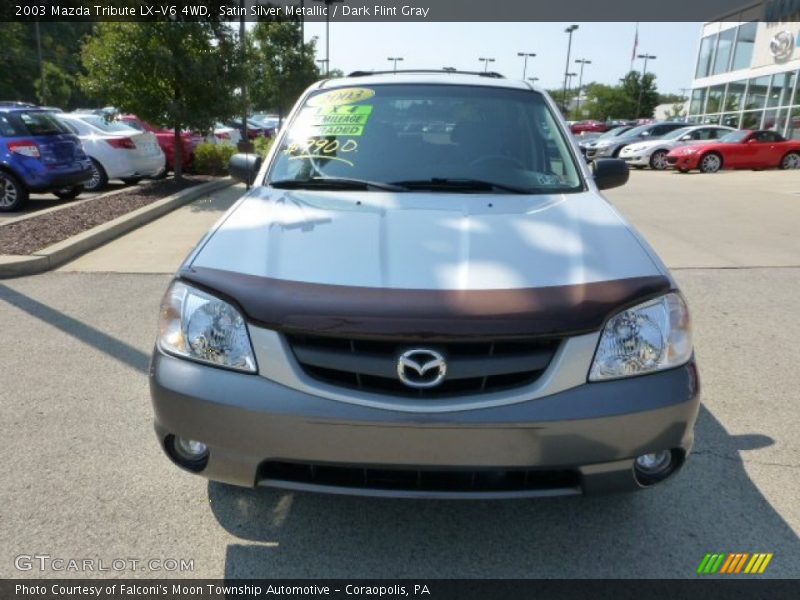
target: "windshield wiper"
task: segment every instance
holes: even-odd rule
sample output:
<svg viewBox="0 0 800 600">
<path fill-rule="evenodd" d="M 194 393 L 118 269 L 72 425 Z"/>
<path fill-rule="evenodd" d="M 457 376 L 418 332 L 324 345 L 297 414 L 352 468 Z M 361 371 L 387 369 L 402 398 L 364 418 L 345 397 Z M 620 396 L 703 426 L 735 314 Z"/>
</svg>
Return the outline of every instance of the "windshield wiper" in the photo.
<svg viewBox="0 0 800 600">
<path fill-rule="evenodd" d="M 368 191 L 373 190 L 392 191 L 399 192 L 408 190 L 402 185 L 351 178 L 325 177 L 312 177 L 305 179 L 287 179 L 272 181 L 268 184 L 272 187 L 280 189 L 317 189 L 350 190 Z"/>
<path fill-rule="evenodd" d="M 454 192 L 502 192 L 518 194 L 529 194 L 534 192 L 532 190 L 505 184 L 476 179 L 466 178 L 444 178 L 434 177 L 434 178 L 423 180 L 413 180 L 393 182 L 393 185 L 401 186 L 408 189 L 419 190 L 441 191 Z"/>
</svg>

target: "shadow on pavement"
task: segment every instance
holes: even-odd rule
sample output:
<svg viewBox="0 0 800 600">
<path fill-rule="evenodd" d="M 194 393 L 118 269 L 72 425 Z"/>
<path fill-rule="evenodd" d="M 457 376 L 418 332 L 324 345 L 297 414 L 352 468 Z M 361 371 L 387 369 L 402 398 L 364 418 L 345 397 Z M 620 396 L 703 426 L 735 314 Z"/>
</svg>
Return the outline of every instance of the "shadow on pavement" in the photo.
<svg viewBox="0 0 800 600">
<path fill-rule="evenodd" d="M 225 578 L 380 577 L 451 578 L 464 577 L 514 578 L 537 577 L 626 577 L 675 578 L 692 577 L 706 552 L 775 552 L 775 556 L 764 576 L 797 577 L 800 552 L 798 537 L 755 486 L 745 470 L 740 452 L 774 444 L 770 437 L 758 434 L 731 436 L 704 406 L 697 421 L 695 452 L 675 479 L 640 493 L 599 497 L 502 501 L 428 501 L 377 499 L 237 488 L 213 482 L 207 486 L 213 514 L 226 530 L 243 541 L 226 547 Z"/>
</svg>

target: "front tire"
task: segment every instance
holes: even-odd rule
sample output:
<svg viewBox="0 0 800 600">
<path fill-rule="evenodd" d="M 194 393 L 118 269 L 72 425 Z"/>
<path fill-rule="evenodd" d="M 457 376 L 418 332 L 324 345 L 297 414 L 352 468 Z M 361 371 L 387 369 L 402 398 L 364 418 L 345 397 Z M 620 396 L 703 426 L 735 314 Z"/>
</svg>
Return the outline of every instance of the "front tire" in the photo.
<svg viewBox="0 0 800 600">
<path fill-rule="evenodd" d="M 124 184 L 129 185 L 135 185 L 139 183 L 142 179 L 143 178 L 134 177 L 136 178 L 123 178 L 122 180 Z"/>
<path fill-rule="evenodd" d="M 83 187 L 86 191 L 93 192 L 99 191 L 105 188 L 108 182 L 107 174 L 101 164 L 93 158 L 91 158 L 92 170 L 92 176 L 90 180 L 84 183 Z"/>
<path fill-rule="evenodd" d="M 800 169 L 800 153 L 796 152 L 789 152 L 783 157 L 781 161 L 780 168 L 786 170 L 793 169 Z"/>
<path fill-rule="evenodd" d="M 0 212 L 9 212 L 17 210 L 27 201 L 29 195 L 27 190 L 16 177 L 4 171 L 0 170 Z"/>
<path fill-rule="evenodd" d="M 70 200 L 74 199 L 84 190 L 83 186 L 73 186 L 75 187 L 64 188 L 57 190 L 53 192 L 59 199 L 66 200 Z"/>
<path fill-rule="evenodd" d="M 668 152 L 665 150 L 657 150 L 651 155 L 649 163 L 651 168 L 654 170 L 665 170 L 669 167 L 669 163 L 667 161 L 667 156 Z"/>
<path fill-rule="evenodd" d="M 717 152 L 711 152 L 701 157 L 699 164 L 699 170 L 704 173 L 715 173 L 721 170 L 723 165 L 722 157 Z"/>
</svg>

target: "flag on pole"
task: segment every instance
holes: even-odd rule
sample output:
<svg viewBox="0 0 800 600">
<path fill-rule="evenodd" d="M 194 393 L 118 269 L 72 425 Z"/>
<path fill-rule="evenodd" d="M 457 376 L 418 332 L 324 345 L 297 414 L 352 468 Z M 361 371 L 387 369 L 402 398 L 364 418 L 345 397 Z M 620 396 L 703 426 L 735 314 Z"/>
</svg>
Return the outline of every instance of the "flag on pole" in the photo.
<svg viewBox="0 0 800 600">
<path fill-rule="evenodd" d="M 634 43 L 632 53 L 630 70 L 633 71 L 633 64 L 637 54 L 639 38 L 638 36 L 639 22 L 636 22 L 636 26 Z"/>
</svg>

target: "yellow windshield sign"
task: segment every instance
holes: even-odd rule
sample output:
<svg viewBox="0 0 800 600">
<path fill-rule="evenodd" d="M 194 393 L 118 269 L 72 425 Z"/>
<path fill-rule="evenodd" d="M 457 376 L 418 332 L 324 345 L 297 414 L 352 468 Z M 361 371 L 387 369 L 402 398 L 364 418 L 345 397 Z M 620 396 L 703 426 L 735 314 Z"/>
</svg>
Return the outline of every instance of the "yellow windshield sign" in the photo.
<svg viewBox="0 0 800 600">
<path fill-rule="evenodd" d="M 353 87 L 351 88 L 342 88 L 333 90 L 316 95 L 312 97 L 308 100 L 307 105 L 313 107 L 330 106 L 347 105 L 363 101 L 373 97 L 375 93 L 373 89 Z"/>
</svg>

